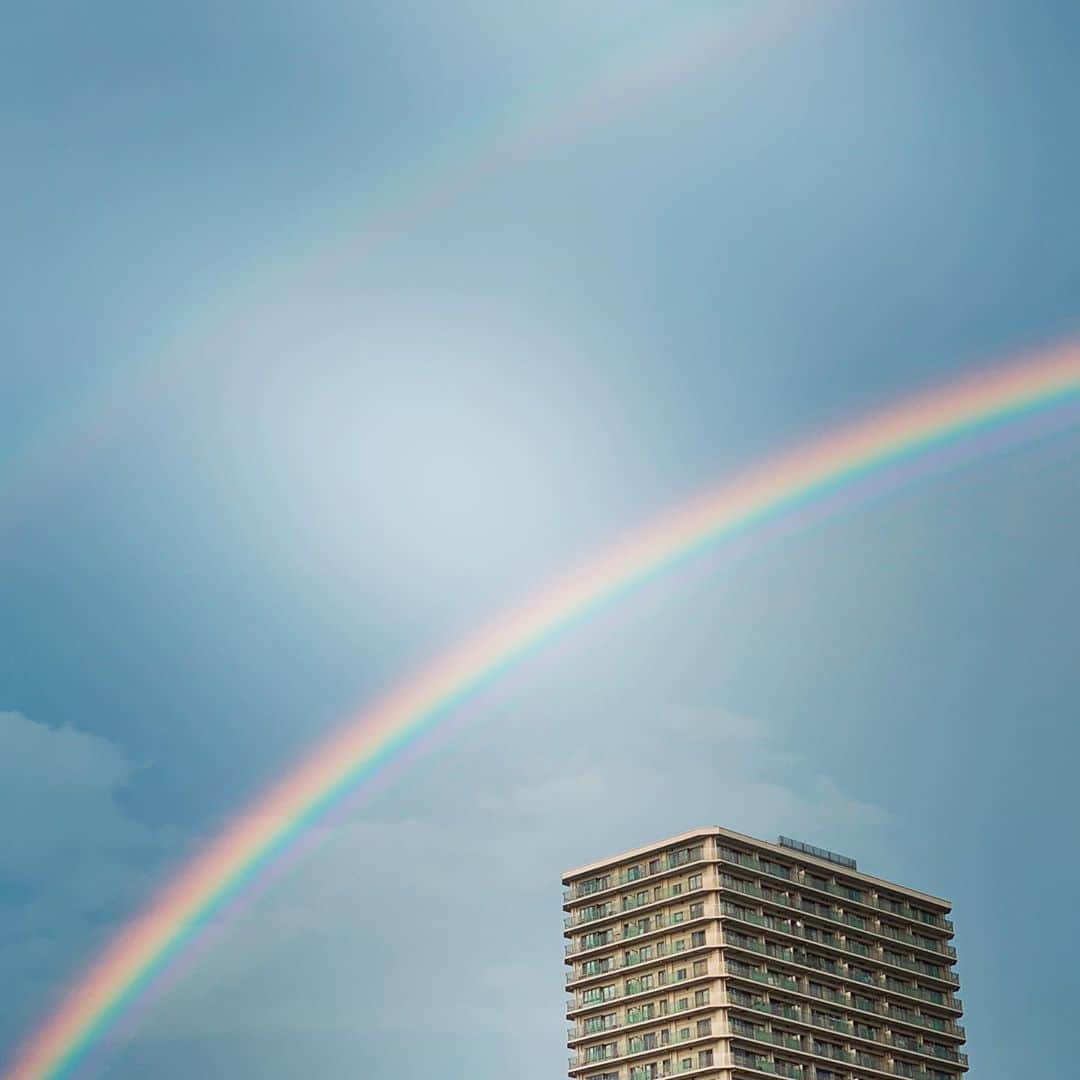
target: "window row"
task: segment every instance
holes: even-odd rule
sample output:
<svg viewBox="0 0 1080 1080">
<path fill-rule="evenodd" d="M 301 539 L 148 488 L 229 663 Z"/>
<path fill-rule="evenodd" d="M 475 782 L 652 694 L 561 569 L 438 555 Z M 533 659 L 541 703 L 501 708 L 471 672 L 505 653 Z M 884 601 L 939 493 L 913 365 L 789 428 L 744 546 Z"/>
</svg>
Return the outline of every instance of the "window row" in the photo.
<svg viewBox="0 0 1080 1080">
<path fill-rule="evenodd" d="M 728 957 L 726 961 L 726 969 L 731 974 L 753 979 L 764 984 L 807 994 L 868 1011 L 877 1011 L 880 999 L 822 982 L 815 982 L 812 977 L 798 976 Z M 805 954 L 786 962 L 793 963 L 864 982 L 872 982 L 875 988 L 927 1001 L 937 1006 L 959 1008 L 959 1003 L 949 995 L 889 976 L 882 981 L 864 980 L 847 972 L 840 972 L 815 964 L 812 958 Z"/>
<path fill-rule="evenodd" d="M 774 1023 L 768 1024 L 732 1016 L 731 1029 L 733 1034 L 805 1052 L 811 1052 L 839 1060 L 873 1066 L 873 1061 L 862 1058 L 877 1058 L 874 1054 L 861 1047 L 830 1041 L 818 1036 L 787 1029 Z M 914 1037 L 885 1031 L 876 1026 L 857 1022 L 838 1030 L 864 1040 L 877 1043 L 885 1047 L 931 1056 L 957 1063 L 966 1063 L 966 1059 L 950 1046 L 933 1043 L 925 1043 Z M 807 1017 L 796 1018 L 821 1027 L 831 1027 L 826 1016 Z"/>
<path fill-rule="evenodd" d="M 581 936 L 578 940 L 578 948 L 582 950 L 610 944 L 617 940 L 639 936 L 668 926 L 703 917 L 705 913 L 705 901 L 700 901 L 683 908 L 663 909 L 651 915 L 643 916 L 622 923 L 621 928 L 609 927 L 602 930 L 595 930 Z M 604 914 L 608 916 L 615 914 L 612 910 Z M 604 915 L 594 915 L 593 919 L 605 917 Z M 624 912 L 632 909 L 625 907 Z"/>
<path fill-rule="evenodd" d="M 770 994 L 768 999 L 760 995 L 748 993 L 734 986 L 729 988 L 727 996 L 730 1004 L 781 1018 L 832 1030 L 839 1035 L 848 1035 L 936 1056 L 945 1059 L 959 1061 L 963 1058 L 952 1045 L 939 1043 L 932 1040 L 850 1017 L 822 1008 L 805 1006 Z M 930 1027 L 930 1021 L 941 1019 L 909 1013 L 904 1019 L 909 1023 Z"/>
<path fill-rule="evenodd" d="M 795 890 L 784 890 L 762 883 L 754 882 L 725 873 L 720 873 L 720 888 L 756 898 L 856 930 L 888 937 L 893 940 L 916 947 L 927 949 L 950 958 L 955 957 L 955 950 L 945 942 L 907 932 L 902 929 L 845 908 L 829 904 Z"/>
<path fill-rule="evenodd" d="M 749 1050 L 737 1046 L 732 1049 L 732 1063 L 737 1067 L 790 1078 L 794 1080 L 810 1080 L 811 1075 L 817 1080 L 846 1080 L 853 1075 L 849 1071 L 840 1072 L 815 1064 L 811 1073 L 811 1066 L 773 1054 L 769 1055 Z M 959 1073 L 935 1068 L 926 1069 L 917 1064 L 903 1061 L 890 1061 L 872 1055 L 860 1054 L 853 1063 L 864 1068 L 913 1080 L 959 1080 Z M 860 1076 L 853 1080 L 861 1080 Z"/>
<path fill-rule="evenodd" d="M 698 844 L 676 848 L 659 854 L 646 861 L 623 868 L 619 871 L 602 874 L 574 883 L 568 891 L 568 898 L 578 898 L 605 891 L 613 886 L 630 884 L 639 880 L 676 869 L 690 863 L 702 861 L 705 857 L 704 845 Z"/>
<path fill-rule="evenodd" d="M 615 984 L 593 988 L 582 992 L 580 999 L 582 1007 L 604 1003 L 617 999 L 621 996 L 631 996 L 649 992 L 669 985 L 687 981 L 690 976 L 690 969 L 684 967 L 675 969 L 670 975 L 668 971 L 662 970 L 644 975 L 637 979 L 629 979 L 624 983 L 622 993 Z M 695 1007 L 709 1004 L 709 991 L 706 987 L 685 998 L 675 998 L 675 1011 L 681 1011 L 689 1006 L 692 1000 Z M 692 970 L 695 976 L 699 974 L 696 964 Z M 705 967 L 701 968 L 700 974 L 705 974 Z"/>
<path fill-rule="evenodd" d="M 568 975 L 568 980 L 587 978 L 646 963 L 691 949 L 699 948 L 706 945 L 706 932 L 701 930 L 693 932 L 687 937 L 671 940 L 662 940 L 632 949 L 623 950 L 621 954 L 604 956 L 582 962 Z"/>
<path fill-rule="evenodd" d="M 609 917 L 668 899 L 677 898 L 691 892 L 700 891 L 703 886 L 703 878 L 701 874 L 694 874 L 682 880 L 654 886 L 650 889 L 643 889 L 617 897 L 613 897 L 602 902 L 590 904 L 575 911 L 568 919 L 568 925 L 575 925 Z"/>
<path fill-rule="evenodd" d="M 849 934 L 840 934 L 832 930 L 823 929 L 781 916 L 762 914 L 725 902 L 720 908 L 721 914 L 779 933 L 799 938 L 871 960 L 949 982 L 958 981 L 950 970 L 940 965 L 929 963 L 911 955 L 900 953 L 887 947 L 864 941 Z M 759 943 L 759 938 L 729 930 L 724 936 Z"/>
<path fill-rule="evenodd" d="M 811 888 L 862 904 L 940 928 L 952 928 L 949 920 L 939 913 L 919 906 L 904 898 L 892 895 L 880 889 L 871 891 L 865 885 L 849 882 L 838 876 L 827 876 L 821 872 L 810 868 L 787 865 L 765 856 L 737 850 L 721 843 L 717 849 L 717 856 L 720 860 L 793 882 L 801 882 Z"/>
<path fill-rule="evenodd" d="M 667 1027 L 631 1036 L 623 1040 L 614 1040 L 585 1047 L 578 1054 L 579 1062 L 585 1064 L 661 1049 L 670 1045 L 706 1037 L 712 1035 L 712 1018 L 706 1017 L 693 1023 L 674 1028 Z"/>
</svg>

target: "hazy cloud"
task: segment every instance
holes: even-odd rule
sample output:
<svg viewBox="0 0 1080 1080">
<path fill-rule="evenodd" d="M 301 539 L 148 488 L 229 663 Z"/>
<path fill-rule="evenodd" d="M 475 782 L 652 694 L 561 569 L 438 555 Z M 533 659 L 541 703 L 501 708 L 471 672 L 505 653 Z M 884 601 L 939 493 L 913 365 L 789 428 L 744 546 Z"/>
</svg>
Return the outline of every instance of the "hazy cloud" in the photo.
<svg viewBox="0 0 1080 1080">
<path fill-rule="evenodd" d="M 4 792 L 6 817 L 14 826 L 5 829 L 0 842 L 0 872 L 11 885 L 46 889 L 50 904 L 88 914 L 115 903 L 137 881 L 143 879 L 176 838 L 131 819 L 118 805 L 117 794 L 139 769 L 119 747 L 104 738 L 69 727 L 49 728 L 14 711 L 0 713 L 0 785 Z"/>
<path fill-rule="evenodd" d="M 835 780 L 805 766 L 810 778 L 796 789 L 782 775 L 791 758 L 765 723 L 735 718 L 727 711 L 674 706 L 670 717 L 683 736 L 702 732 L 711 752 L 688 752 L 685 738 L 651 740 L 639 728 L 620 753 L 582 763 L 551 757 L 515 759 L 511 735 L 489 730 L 484 747 L 501 746 L 501 769 L 474 770 L 468 791 L 428 812 L 418 807 L 400 821 L 370 821 L 366 810 L 322 832 L 322 843 L 222 936 L 199 966 L 198 977 L 181 983 L 149 1020 L 150 1035 L 236 1036 L 347 1030 L 359 1015 L 375 1030 L 432 1034 L 479 1031 L 513 1038 L 520 1047 L 544 1054 L 561 1039 L 562 954 L 559 874 L 573 864 L 689 828 L 718 823 L 817 837 L 830 828 L 873 826 L 888 820 L 884 810 L 847 795 Z"/>
<path fill-rule="evenodd" d="M 5 1019 L 18 1027 L 41 1005 L 35 991 L 38 986 L 64 985 L 107 939 L 116 923 L 143 901 L 180 845 L 180 837 L 170 831 L 150 828 L 128 816 L 117 802 L 117 794 L 139 769 L 116 744 L 72 727 L 50 728 L 15 712 L 0 712 L 0 788 L 3 792 L 5 827 L 0 838 L 0 975 L 7 984 L 21 986 L 17 1006 L 5 1011 Z"/>
</svg>

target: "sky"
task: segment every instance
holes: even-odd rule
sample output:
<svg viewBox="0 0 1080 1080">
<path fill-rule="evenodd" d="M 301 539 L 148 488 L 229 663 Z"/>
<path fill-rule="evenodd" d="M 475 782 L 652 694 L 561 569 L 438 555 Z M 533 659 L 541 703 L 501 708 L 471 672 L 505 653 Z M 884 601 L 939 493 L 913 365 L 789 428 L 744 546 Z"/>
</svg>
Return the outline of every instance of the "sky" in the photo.
<svg viewBox="0 0 1080 1080">
<path fill-rule="evenodd" d="M 705 3 L 701 0 L 380 2 L 40 0 L 7 11 L 0 53 L 4 226 L 0 440 L 0 1062 L 127 919 L 240 809 L 362 704 L 546 579 L 739 468 L 939 382 L 1080 331 L 1080 138 L 1070 117 L 1079 89 L 1080 9 L 1068 2 Z M 1046 901 L 1075 896 L 1080 625 L 1080 430 L 1074 427 L 906 490 L 729 565 L 719 558 L 647 589 L 467 705 L 462 732 L 336 824 L 95 1061 L 109 1077 L 364 1077 L 546 1080 L 565 1073 L 560 872 L 699 825 L 721 824 L 768 839 L 782 833 L 858 857 L 860 868 L 954 900 L 969 1056 L 979 1080 L 1055 1074 L 1067 1055 L 1078 948 Z"/>
</svg>

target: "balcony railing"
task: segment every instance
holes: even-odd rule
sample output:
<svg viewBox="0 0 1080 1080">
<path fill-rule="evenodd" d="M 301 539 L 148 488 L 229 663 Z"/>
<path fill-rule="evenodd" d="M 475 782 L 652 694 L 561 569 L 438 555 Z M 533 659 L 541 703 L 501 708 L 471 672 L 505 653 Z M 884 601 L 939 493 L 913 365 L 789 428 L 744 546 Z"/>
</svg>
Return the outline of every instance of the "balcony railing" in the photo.
<svg viewBox="0 0 1080 1080">
<path fill-rule="evenodd" d="M 579 969 L 572 968 L 566 972 L 565 981 L 568 986 L 574 983 L 617 973 L 632 968 L 667 962 L 690 956 L 705 948 L 715 947 L 715 943 L 705 939 L 705 930 L 700 930 L 704 940 L 678 951 L 667 948 L 664 942 L 657 943 L 657 951 L 652 955 L 644 957 L 611 957 L 612 964 L 604 967 L 597 966 L 594 970 L 587 970 L 589 965 L 584 965 Z M 702 921 L 716 918 L 716 911 L 709 910 L 690 920 L 665 928 L 662 932 L 678 931 L 691 928 Z"/>
<path fill-rule="evenodd" d="M 762 889 L 725 874 L 720 874 L 719 889 L 735 892 L 781 906 L 804 915 L 808 913 L 840 924 L 835 912 L 826 915 L 818 910 L 807 912 L 787 895 L 774 894 L 766 895 Z M 729 903 L 725 913 L 779 933 L 786 933 L 855 955 L 866 956 L 861 947 L 841 940 L 831 941 L 811 937 L 804 932 L 778 925 L 776 919 L 771 923 L 756 913 L 748 912 L 746 916 L 738 915 Z M 870 952 L 869 959 L 882 964 L 893 964 L 922 974 L 929 978 L 936 978 L 954 986 L 960 986 L 959 976 L 942 965 L 935 974 L 925 962 L 904 958 L 904 963 L 896 965 L 894 961 L 885 959 L 883 949 L 876 949 Z M 866 933 L 875 933 L 874 929 L 867 929 Z"/>
<path fill-rule="evenodd" d="M 660 903 L 692 897 L 705 890 L 704 882 L 682 887 L 670 887 L 652 892 L 644 898 L 624 897 L 618 906 L 613 899 L 595 907 L 579 909 L 564 917 L 564 928 L 567 929 L 621 916 Z"/>
<path fill-rule="evenodd" d="M 841 970 L 836 966 L 810 954 L 795 953 L 792 957 L 785 956 L 783 950 L 770 953 L 759 943 L 750 938 L 746 941 L 732 939 L 725 934 L 724 944 L 732 948 L 739 948 L 786 963 L 797 964 L 798 967 L 816 971 L 872 987 L 881 993 L 894 994 L 929 1002 L 943 1009 L 962 1011 L 962 1005 L 958 999 L 940 990 L 927 990 L 909 984 L 902 986 L 891 985 L 880 977 L 865 976 L 858 970 Z M 752 968 L 751 974 L 743 977 L 758 978 Z M 796 981 L 791 977 L 793 988 Z"/>
<path fill-rule="evenodd" d="M 955 1048 L 924 1043 L 920 1040 L 892 1033 L 878 1032 L 868 1034 L 865 1025 L 858 1025 L 849 1020 L 816 1014 L 813 1008 L 803 1006 L 781 1005 L 751 998 L 738 992 L 727 994 L 727 1004 L 732 1007 L 748 1009 L 781 1019 L 803 1024 L 831 1034 L 857 1038 L 876 1043 L 883 1047 L 936 1058 L 958 1064 L 967 1065 L 967 1056 Z M 744 1029 L 734 1024 L 731 1031 L 735 1034 L 742 1034 Z M 788 1048 L 799 1049 L 801 1045 L 783 1042 Z"/>
<path fill-rule="evenodd" d="M 956 951 L 954 947 L 943 941 L 918 937 L 914 935 L 900 931 L 883 922 L 875 932 L 893 940 L 901 942 L 912 947 L 941 954 L 956 960 Z"/>
<path fill-rule="evenodd" d="M 802 995 L 893 1020 L 907 1023 L 960 1038 L 965 1038 L 965 1028 L 951 1020 L 920 1014 L 909 1013 L 906 1009 L 901 1013 L 889 1002 L 875 1001 L 872 1009 L 866 1009 L 855 1000 L 860 996 L 847 990 L 838 993 L 828 988 L 819 993 L 801 986 L 796 978 L 764 968 L 760 968 L 729 957 L 726 961 L 727 973 L 765 985 L 794 992 Z M 942 995 L 944 1002 L 928 995 L 924 999 L 920 994 L 912 993 L 916 988 L 910 988 L 905 996 L 916 996 L 938 1007 L 961 1010 L 961 1003 L 949 995 Z M 875 989 L 896 994 L 904 994 L 900 990 L 875 984 Z"/>
<path fill-rule="evenodd" d="M 617 1016 L 605 1026 L 591 1025 L 589 1021 L 576 1021 L 569 1030 L 569 1038 L 574 1039 L 599 1038 L 640 1025 L 648 1025 L 677 1020 L 681 1021 L 694 1012 L 715 1009 L 715 1004 L 706 1002 L 695 1005 L 689 1003 L 681 1008 L 678 1004 L 679 999 L 665 996 L 675 990 L 684 989 L 684 984 L 680 983 L 659 988 L 663 997 L 649 1005 L 662 1007 L 662 1011 L 654 1011 L 646 1016 L 641 1010 L 641 1006 L 636 1007 L 630 1006 L 625 1008 L 624 1015 L 621 1019 Z M 654 987 L 651 992 L 654 996 L 658 991 Z M 617 1007 L 617 1002 L 611 1002 L 612 1008 Z"/>
<path fill-rule="evenodd" d="M 671 1048 L 712 1038 L 711 1026 L 709 1031 L 698 1032 L 693 1030 L 686 1034 L 682 1034 L 677 1030 L 672 1034 L 668 1028 L 666 1039 L 648 1045 L 642 1037 L 631 1037 L 623 1041 L 618 1039 L 614 1040 L 614 1047 L 602 1054 L 596 1053 L 597 1047 L 583 1047 L 569 1059 L 570 1069 L 575 1069 L 643 1054 L 659 1053 Z"/>
<path fill-rule="evenodd" d="M 869 1054 L 859 1050 L 842 1050 L 843 1056 L 816 1053 L 812 1048 L 803 1048 L 800 1040 L 785 1039 L 782 1034 L 759 1027 L 745 1027 L 741 1026 L 731 1028 L 730 1034 L 736 1038 L 766 1044 L 774 1047 L 779 1046 L 797 1053 L 826 1058 L 830 1061 L 841 1061 L 888 1074 L 919 1080 L 935 1080 L 934 1075 L 926 1069 L 914 1068 L 903 1062 L 891 1062 L 885 1058 Z M 966 1055 L 958 1054 L 956 1060 L 950 1059 L 953 1063 L 967 1068 Z M 769 1065 L 780 1066 L 785 1062 L 768 1062 Z M 769 1072 L 767 1067 L 761 1070 Z"/>
<path fill-rule="evenodd" d="M 921 924 L 952 932 L 954 924 L 946 917 L 932 912 L 916 909 L 905 903 L 894 906 L 892 902 L 874 896 L 868 888 L 849 886 L 831 881 L 825 882 L 824 887 L 815 884 L 801 868 L 793 872 L 772 864 L 767 866 L 757 857 L 734 851 L 721 845 L 717 850 L 717 860 L 745 868 L 815 890 L 822 891 L 852 903 L 877 909 Z"/>
<path fill-rule="evenodd" d="M 563 891 L 563 903 L 569 903 L 618 888 L 630 886 L 691 865 L 708 861 L 703 845 L 695 845 L 695 847 L 666 852 L 654 857 L 661 864 L 654 870 L 650 870 L 647 865 L 642 868 L 631 868 L 617 874 L 608 875 L 609 881 L 603 885 L 594 884 L 592 880 L 581 882 Z"/>
<path fill-rule="evenodd" d="M 929 965 L 924 962 L 903 957 L 887 957 L 882 949 L 868 949 L 859 943 L 834 937 L 827 937 L 809 927 L 800 927 L 785 919 L 761 916 L 725 901 L 721 905 L 721 913 L 725 916 L 756 926 L 771 932 L 799 938 L 820 946 L 847 953 L 883 965 L 903 968 L 947 983 L 953 986 L 959 986 L 959 979 L 954 973 L 943 967 Z M 861 977 L 857 970 L 849 972 L 849 976 L 868 983 L 872 980 Z M 842 974 L 838 967 L 818 968 L 834 974 Z M 742 946 L 753 949 L 753 944 Z"/>
<path fill-rule="evenodd" d="M 878 897 L 870 901 L 874 907 L 891 915 L 897 915 L 922 924 L 932 926 L 952 933 L 954 929 L 954 923 L 948 917 L 934 913 L 919 911 L 906 904 L 902 904 L 895 906 L 889 901 Z"/>
</svg>

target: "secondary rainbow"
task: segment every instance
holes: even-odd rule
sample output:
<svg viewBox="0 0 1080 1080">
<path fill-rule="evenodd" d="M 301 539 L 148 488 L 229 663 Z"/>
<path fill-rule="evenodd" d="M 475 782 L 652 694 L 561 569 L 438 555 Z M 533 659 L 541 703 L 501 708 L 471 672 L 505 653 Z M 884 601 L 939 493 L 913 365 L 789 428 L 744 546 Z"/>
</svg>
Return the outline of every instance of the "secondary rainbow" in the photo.
<svg viewBox="0 0 1080 1080">
<path fill-rule="evenodd" d="M 637 588 L 706 551 L 713 551 L 737 539 L 751 543 L 769 527 L 873 480 L 902 477 L 915 462 L 931 472 L 949 467 L 955 450 L 979 455 L 994 435 L 1024 437 L 1045 427 L 1080 424 L 1080 345 L 1070 344 L 975 376 L 871 416 L 756 467 L 640 529 L 449 652 L 360 713 L 230 825 L 110 945 L 16 1057 L 6 1074 L 7 1080 L 68 1076 L 119 1019 L 205 930 L 206 924 L 346 794 L 368 786 L 409 752 L 420 752 L 462 701 L 572 625 Z"/>
<path fill-rule="evenodd" d="M 791 0 L 773 5 L 749 0 L 664 5 L 652 18 L 633 20 L 633 30 L 606 51 L 583 57 L 575 69 L 560 73 L 558 80 L 511 100 L 476 124 L 448 132 L 444 142 L 374 180 L 356 195 L 356 206 L 335 223 L 334 232 L 306 248 L 281 252 L 214 293 L 203 310 L 191 313 L 165 332 L 151 353 L 106 368 L 106 374 L 41 423 L 8 459 L 0 459 L 0 534 L 36 501 L 66 480 L 95 447 L 151 408 L 156 400 L 171 397 L 195 372 L 218 336 L 237 333 L 231 322 L 258 324 L 268 296 L 295 296 L 337 274 L 343 266 L 371 257 L 394 238 L 488 179 L 534 155 L 633 112 L 634 107 L 699 73 L 760 52 L 770 41 L 842 6 L 834 0 L 822 1 L 811 10 Z"/>
</svg>

